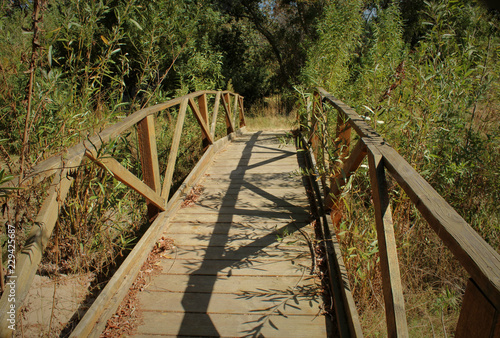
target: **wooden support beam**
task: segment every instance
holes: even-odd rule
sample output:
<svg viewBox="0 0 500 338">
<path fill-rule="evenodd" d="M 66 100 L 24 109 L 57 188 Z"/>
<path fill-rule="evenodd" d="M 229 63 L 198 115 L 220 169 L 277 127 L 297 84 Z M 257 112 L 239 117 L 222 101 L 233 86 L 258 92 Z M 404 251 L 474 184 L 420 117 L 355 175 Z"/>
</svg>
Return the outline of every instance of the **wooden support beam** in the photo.
<svg viewBox="0 0 500 338">
<path fill-rule="evenodd" d="M 13 302 L 9 301 L 9 292 L 4 292 L 0 301 L 0 311 L 2 314 L 2 319 L 0 322 L 0 337 L 10 337 L 14 332 L 8 327 L 7 314 L 13 304 L 16 314 L 20 314 L 20 309 L 28 292 L 42 258 L 43 253 L 51 237 L 61 208 L 67 195 L 74 178 L 69 175 L 72 169 L 79 166 L 82 157 L 74 157 L 65 163 L 65 167 L 57 171 L 48 190 L 48 196 L 44 201 L 40 210 L 27 238 L 25 246 L 21 251 L 17 253 L 15 271 L 7 276 L 7 287 L 10 288 L 10 282 L 15 286 L 15 296 Z M 19 317 L 13 322 L 18 323 Z"/>
<path fill-rule="evenodd" d="M 311 125 L 309 140 L 314 156 L 315 160 L 318 161 L 318 156 L 319 138 L 317 134 L 318 130 L 319 121 L 318 121 L 316 113 L 316 109 L 319 111 L 318 114 L 322 114 L 322 104 L 319 95 L 315 95 L 312 113 L 310 119 L 310 127 Z"/>
<path fill-rule="evenodd" d="M 161 192 L 161 185 L 157 149 L 155 131 L 154 115 L 149 115 L 137 124 L 139 149 L 144 183 L 148 186 L 159 195 Z M 159 210 L 153 203 L 147 200 L 148 216 L 151 219 L 158 214 Z"/>
<path fill-rule="evenodd" d="M 325 203 L 327 209 L 331 209 L 334 205 L 335 199 L 340 195 L 342 188 L 355 171 L 358 169 L 366 155 L 366 147 L 363 141 L 359 140 L 353 149 L 349 157 L 343 160 L 343 164 L 339 174 L 331 179 L 330 190 L 326 198 Z"/>
<path fill-rule="evenodd" d="M 166 201 L 168 202 L 176 161 L 181 137 L 185 118 L 188 103 L 188 99 L 184 99 L 181 104 L 179 110 L 179 114 L 177 119 L 176 126 L 173 137 L 168 159 L 167 166 L 161 196 Z"/>
<path fill-rule="evenodd" d="M 234 126 L 232 121 L 232 117 L 230 103 L 230 95 L 229 93 L 225 93 L 224 95 L 223 93 L 223 100 L 222 100 L 225 111 L 225 118 L 226 122 L 227 132 L 228 135 L 233 132 L 235 131 Z"/>
<path fill-rule="evenodd" d="M 203 119 L 208 126 L 208 105 L 207 98 L 206 94 L 202 94 L 202 95 L 198 97 L 198 102 L 199 110 Z"/>
<path fill-rule="evenodd" d="M 336 138 L 337 143 L 338 141 L 338 147 L 340 155 L 340 159 L 342 160 L 349 155 L 349 151 L 351 135 L 351 127 L 347 121 L 345 114 L 339 112 L 337 115 Z"/>
<path fill-rule="evenodd" d="M 166 202 L 161 196 L 137 177 L 124 167 L 116 160 L 110 157 L 98 157 L 97 152 L 91 149 L 88 149 L 85 155 L 100 166 L 110 171 L 116 179 L 120 181 L 140 194 L 160 210 L 164 212 Z"/>
<path fill-rule="evenodd" d="M 217 120 L 220 102 L 221 96 L 221 92 L 217 92 L 214 103 L 214 105 L 210 130 L 210 134 L 211 134 L 213 140 L 215 140 L 215 133 Z"/>
<path fill-rule="evenodd" d="M 242 128 L 242 127 L 246 126 L 246 122 L 244 112 L 243 97 L 241 96 L 239 96 L 239 108 L 240 120 L 239 127 Z"/>
<path fill-rule="evenodd" d="M 456 338 L 466 338 L 470 337 L 483 338 L 500 337 L 500 309 L 494 307 L 492 303 L 488 299 L 481 291 L 471 278 L 469 279 L 465 293 L 455 335 Z"/>
<path fill-rule="evenodd" d="M 237 118 L 239 115 L 238 102 L 239 104 L 239 96 L 238 94 L 234 94 L 234 107 L 232 111 L 233 113 L 233 127 L 236 127 L 237 124 L 236 123 Z"/>
<path fill-rule="evenodd" d="M 372 188 L 372 195 L 374 203 L 379 251 L 382 274 L 383 289 L 388 333 L 388 337 L 408 337 L 407 321 L 399 267 L 395 237 L 387 186 L 383 156 L 375 149 L 368 146 L 369 154 L 370 175 Z"/>
<path fill-rule="evenodd" d="M 214 138 L 213 138 L 209 129 L 208 106 L 207 98 L 206 94 L 204 94 L 198 97 L 198 105 L 201 117 L 208 131 L 208 135 L 210 136 L 212 141 L 210 143 L 209 138 L 210 137 L 204 137 L 202 141 L 203 143 L 203 149 L 207 148 L 210 144 L 213 144 Z"/>
<path fill-rule="evenodd" d="M 205 118 L 199 110 L 196 104 L 192 98 L 190 98 L 189 101 L 189 105 L 191 108 L 202 130 L 203 139 L 204 139 L 208 140 L 208 144 L 212 144 L 213 140 L 211 136 L 209 128 L 206 123 Z"/>
</svg>

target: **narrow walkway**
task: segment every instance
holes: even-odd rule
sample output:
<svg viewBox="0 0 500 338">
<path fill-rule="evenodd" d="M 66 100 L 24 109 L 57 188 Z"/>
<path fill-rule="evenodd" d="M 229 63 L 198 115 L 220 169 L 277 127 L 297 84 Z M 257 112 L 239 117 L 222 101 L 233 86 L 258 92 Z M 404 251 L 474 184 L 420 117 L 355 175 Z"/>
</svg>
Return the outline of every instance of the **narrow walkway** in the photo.
<svg viewBox="0 0 500 338">
<path fill-rule="evenodd" d="M 208 171 L 201 183 L 203 191 L 195 204 L 181 209 L 165 232 L 165 236 L 174 239 L 175 249 L 161 261 L 162 272 L 138 296 L 143 319 L 136 331 L 136 336 L 162 335 L 167 336 L 279 337 L 327 337 L 326 319 L 320 314 L 322 301 L 317 276 L 311 275 L 312 261 L 308 241 L 314 237 L 309 221 L 308 200 L 298 172 L 298 161 L 296 151 L 291 138 L 286 145 L 279 141 L 284 133 L 259 132 L 245 134 L 219 155 Z"/>
</svg>

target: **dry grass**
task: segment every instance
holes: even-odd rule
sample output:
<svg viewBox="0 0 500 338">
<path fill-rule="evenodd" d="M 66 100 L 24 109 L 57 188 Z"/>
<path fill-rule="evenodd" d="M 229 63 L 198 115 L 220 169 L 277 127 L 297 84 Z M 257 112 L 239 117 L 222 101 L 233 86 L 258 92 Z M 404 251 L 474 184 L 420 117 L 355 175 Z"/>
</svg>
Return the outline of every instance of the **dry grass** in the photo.
<svg viewBox="0 0 500 338">
<path fill-rule="evenodd" d="M 408 325 L 408 332 L 410 337 L 448 337 L 453 335 L 458 318 L 459 312 L 446 302 L 454 301 L 451 296 L 445 294 L 437 295 L 432 289 L 424 290 L 405 296 L 406 313 Z M 385 310 L 378 302 L 376 307 L 365 310 L 361 316 L 363 331 L 366 337 L 387 337 L 387 331 L 385 317 Z"/>
<path fill-rule="evenodd" d="M 247 129 L 251 131 L 264 130 L 289 130 L 294 127 L 295 119 L 295 112 L 287 112 L 280 108 L 280 104 L 279 103 L 280 99 L 277 95 L 272 97 L 267 98 L 255 104 L 248 109 L 246 113 L 246 121 Z"/>
</svg>

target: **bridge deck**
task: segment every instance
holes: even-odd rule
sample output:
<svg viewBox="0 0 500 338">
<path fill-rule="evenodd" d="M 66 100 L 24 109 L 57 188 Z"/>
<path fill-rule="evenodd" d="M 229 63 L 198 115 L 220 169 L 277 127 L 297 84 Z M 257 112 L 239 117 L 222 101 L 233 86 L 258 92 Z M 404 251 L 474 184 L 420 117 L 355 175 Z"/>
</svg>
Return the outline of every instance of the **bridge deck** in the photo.
<svg viewBox="0 0 500 338">
<path fill-rule="evenodd" d="M 138 296 L 143 321 L 136 329 L 136 336 L 164 335 L 195 336 L 217 336 L 316 337 L 327 336 L 327 321 L 321 314 L 321 298 L 318 278 L 311 274 L 312 260 L 308 242 L 314 238 L 313 231 L 309 223 L 308 200 L 298 172 L 298 161 L 294 144 L 283 145 L 278 139 L 283 133 L 258 132 L 244 135 L 217 156 L 201 182 L 204 191 L 193 205 L 182 208 L 173 219 L 165 232 L 165 236 L 175 239 L 175 248 L 161 260 L 162 273 L 154 277 L 149 285 Z"/>
</svg>

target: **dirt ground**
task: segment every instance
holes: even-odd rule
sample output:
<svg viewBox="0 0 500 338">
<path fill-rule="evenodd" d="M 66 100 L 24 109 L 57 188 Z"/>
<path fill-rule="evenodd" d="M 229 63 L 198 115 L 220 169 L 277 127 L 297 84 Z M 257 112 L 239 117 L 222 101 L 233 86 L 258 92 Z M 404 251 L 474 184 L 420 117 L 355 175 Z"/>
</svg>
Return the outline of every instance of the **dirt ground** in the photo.
<svg viewBox="0 0 500 338">
<path fill-rule="evenodd" d="M 27 297 L 20 316 L 16 332 L 15 337 L 48 337 L 59 336 L 62 330 L 72 317 L 78 310 L 87 295 L 93 275 L 89 273 L 84 275 L 73 275 L 69 276 L 63 275 L 51 278 L 44 276 L 36 275 Z"/>
</svg>

